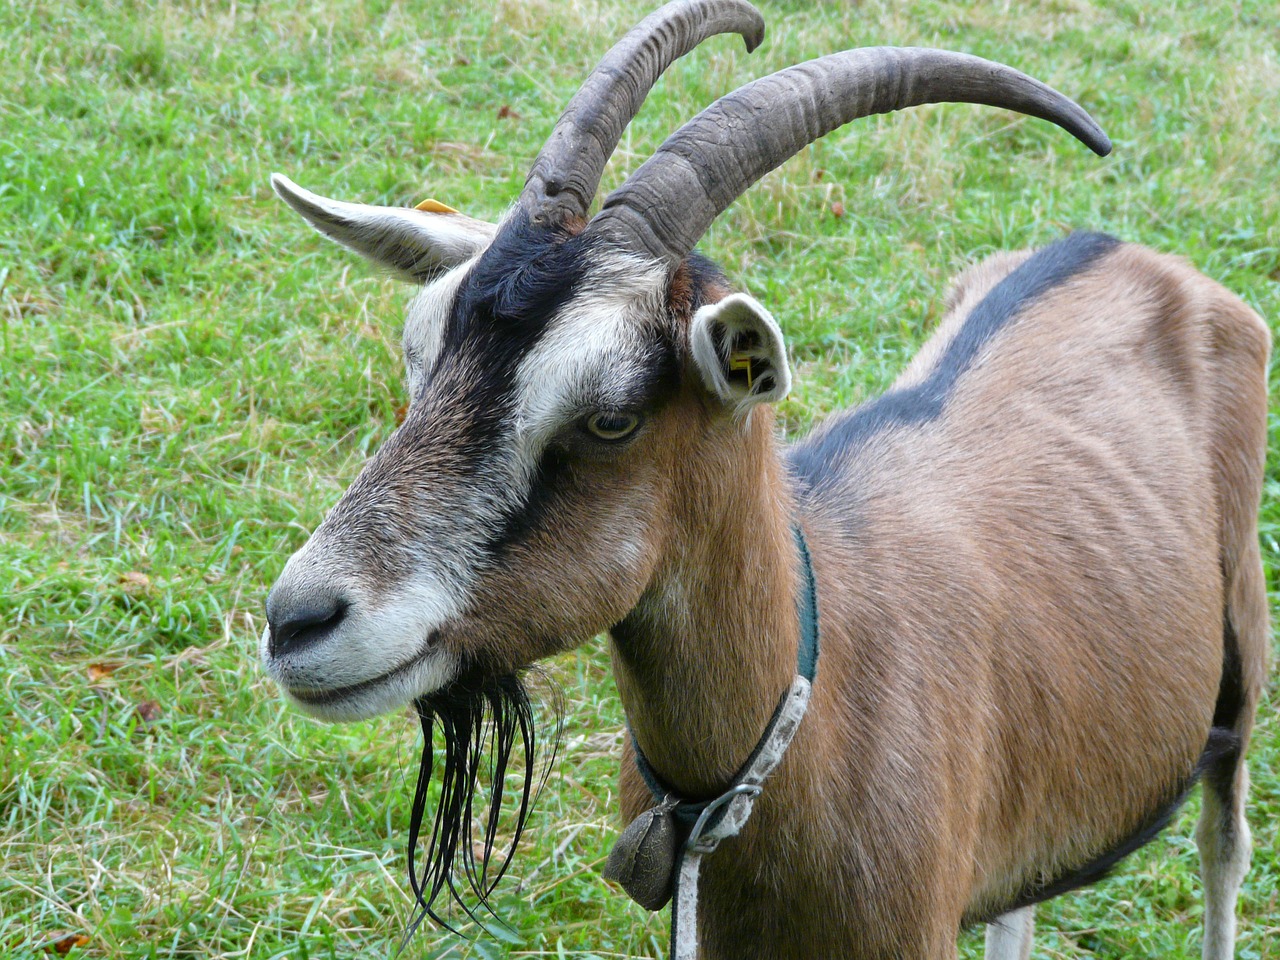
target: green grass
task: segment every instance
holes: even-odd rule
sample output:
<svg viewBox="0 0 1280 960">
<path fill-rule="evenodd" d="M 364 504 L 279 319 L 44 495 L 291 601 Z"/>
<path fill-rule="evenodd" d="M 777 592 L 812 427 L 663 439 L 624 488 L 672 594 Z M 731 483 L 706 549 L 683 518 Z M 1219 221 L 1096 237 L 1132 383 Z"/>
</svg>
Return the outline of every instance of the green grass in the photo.
<svg viewBox="0 0 1280 960">
<path fill-rule="evenodd" d="M 577 81 L 642 11 L 610 0 L 297 4 L 11 1 L 0 8 L 0 708 L 0 958 L 30 957 L 64 934 L 86 938 L 77 954 L 98 957 L 376 957 L 390 953 L 410 914 L 401 852 L 418 747 L 415 725 L 405 714 L 343 727 L 320 727 L 285 709 L 253 661 L 265 593 L 280 568 L 390 429 L 404 397 L 395 345 L 406 292 L 312 235 L 269 192 L 273 169 L 330 195 L 399 205 L 431 195 L 476 216 L 499 217 Z M 976 108 L 946 105 L 863 122 L 827 138 L 766 179 L 718 221 L 702 247 L 779 317 L 793 344 L 799 384 L 783 408 L 789 433 L 884 388 L 935 324 L 948 275 L 987 252 L 1048 242 L 1070 227 L 1099 228 L 1185 256 L 1274 321 L 1280 317 L 1280 72 L 1275 4 L 1057 0 L 1040 4 L 766 2 L 770 36 L 755 56 L 720 38 L 672 69 L 624 139 L 604 184 L 612 187 L 677 124 L 730 87 L 789 63 L 856 44 L 936 44 L 1010 61 L 1082 100 L 1115 138 L 1115 156 L 1100 161 L 1049 125 Z M 665 918 L 647 916 L 597 875 L 616 830 L 615 778 L 622 716 L 600 641 L 551 665 L 548 683 L 567 692 L 567 739 L 498 906 L 515 930 L 471 943 L 425 929 L 406 955 L 430 957 L 664 957 Z M 1037 958 L 1198 957 L 1201 909 L 1191 832 L 1194 802 L 1172 829 L 1105 884 L 1042 909 Z M 1255 863 L 1243 892 L 1239 957 L 1280 957 L 1280 730 L 1272 694 L 1253 744 Z M 1280 478 L 1273 454 L 1261 524 L 1271 586 L 1280 557 Z M 978 939 L 966 935 L 962 955 L 978 957 Z"/>
</svg>

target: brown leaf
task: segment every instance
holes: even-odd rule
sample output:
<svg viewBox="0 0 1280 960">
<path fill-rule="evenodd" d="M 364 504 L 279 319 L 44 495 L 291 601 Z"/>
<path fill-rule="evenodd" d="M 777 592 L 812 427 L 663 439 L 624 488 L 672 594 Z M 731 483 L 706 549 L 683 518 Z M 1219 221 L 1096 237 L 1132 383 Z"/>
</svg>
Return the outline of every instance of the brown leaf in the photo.
<svg viewBox="0 0 1280 960">
<path fill-rule="evenodd" d="M 118 663 L 101 662 L 90 664 L 87 669 L 87 676 L 90 684 L 95 684 L 110 676 L 116 671 L 121 668 L 122 664 Z"/>
<path fill-rule="evenodd" d="M 61 955 L 65 955 L 75 948 L 84 946 L 90 943 L 90 938 L 82 934 L 67 933 L 55 935 L 56 939 L 47 942 L 45 946 L 46 951 L 51 951 Z"/>
<path fill-rule="evenodd" d="M 831 213 L 837 218 L 842 218 L 845 214 L 845 207 L 843 203 L 839 201 L 836 201 L 831 204 Z"/>
<path fill-rule="evenodd" d="M 143 405 L 140 411 L 140 424 L 146 432 L 167 432 L 172 430 L 178 425 L 166 413 L 162 408 Z"/>
<path fill-rule="evenodd" d="M 154 722 L 162 715 L 162 709 L 160 705 L 157 701 L 150 700 L 136 705 L 134 712 L 138 717 L 141 724 L 148 724 Z"/>
<path fill-rule="evenodd" d="M 145 591 L 149 589 L 151 585 L 150 578 L 144 573 L 137 571 L 128 571 L 120 575 L 119 581 L 126 593 L 132 594 Z"/>
<path fill-rule="evenodd" d="M 395 411 L 395 419 L 397 426 L 403 423 L 407 415 L 408 409 L 408 404 L 405 403 L 398 406 Z"/>
<path fill-rule="evenodd" d="M 523 119 L 521 115 L 513 109 L 510 105 L 504 104 L 499 109 L 497 115 L 498 119 L 512 119 L 519 120 Z"/>
</svg>

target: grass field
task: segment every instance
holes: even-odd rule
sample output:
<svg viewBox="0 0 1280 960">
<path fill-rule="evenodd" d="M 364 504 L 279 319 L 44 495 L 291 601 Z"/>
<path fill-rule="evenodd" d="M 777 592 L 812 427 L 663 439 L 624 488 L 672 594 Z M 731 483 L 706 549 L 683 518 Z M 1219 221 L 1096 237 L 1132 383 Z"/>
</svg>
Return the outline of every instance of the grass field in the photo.
<svg viewBox="0 0 1280 960">
<path fill-rule="evenodd" d="M 393 426 L 404 397 L 397 346 L 406 290 L 314 236 L 269 192 L 274 169 L 328 195 L 397 205 L 432 196 L 479 217 L 498 218 L 576 83 L 645 8 L 610 1 L 173 3 L 6 0 L 0 14 L 0 710 L 0 959 L 59 949 L 90 957 L 383 957 L 411 915 L 403 864 L 404 828 L 418 755 L 417 726 L 406 714 L 343 727 L 318 726 L 284 708 L 253 659 L 266 592 L 282 565 Z M 860 44 L 934 44 L 1009 61 L 1081 100 L 1115 139 L 1115 155 L 1101 161 L 1051 126 L 980 108 L 941 106 L 863 122 L 830 136 L 765 180 L 720 219 L 701 247 L 778 316 L 792 343 L 799 383 L 783 409 L 787 432 L 800 434 L 822 413 L 882 391 L 936 322 L 947 277 L 982 254 L 1047 242 L 1073 227 L 1097 228 L 1185 256 L 1273 321 L 1280 317 L 1280 29 L 1273 0 L 1234 3 L 1056 0 L 1039 4 L 818 3 L 763 2 L 771 33 L 754 56 L 724 37 L 672 68 L 624 139 L 604 183 L 612 187 L 681 121 L 734 85 L 801 59 Z M 665 957 L 666 921 L 631 904 L 597 876 L 618 827 L 614 793 L 622 714 L 599 641 L 550 665 L 544 685 L 566 692 L 565 744 L 498 905 L 511 926 L 470 942 L 424 927 L 406 957 Z M 1194 801 L 1169 832 L 1102 885 L 1042 909 L 1036 958 L 1199 957 L 1201 904 L 1192 836 Z M 1280 958 L 1280 729 L 1273 697 L 1264 705 L 1252 754 L 1255 860 L 1242 897 L 1240 958 Z M 1272 590 L 1280 557 L 1280 478 L 1272 452 L 1261 531 Z M 961 955 L 979 957 L 980 939 L 967 934 Z"/>
</svg>

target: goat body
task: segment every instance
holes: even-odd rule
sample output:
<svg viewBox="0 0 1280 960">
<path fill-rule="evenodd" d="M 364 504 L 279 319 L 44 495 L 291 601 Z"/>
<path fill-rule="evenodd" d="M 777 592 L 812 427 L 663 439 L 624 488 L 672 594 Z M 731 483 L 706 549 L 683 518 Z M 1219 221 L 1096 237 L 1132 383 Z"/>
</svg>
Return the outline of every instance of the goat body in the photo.
<svg viewBox="0 0 1280 960">
<path fill-rule="evenodd" d="M 796 669 L 798 564 L 791 525 L 802 525 L 813 559 L 824 649 L 807 716 L 744 829 L 702 865 L 700 940 L 706 958 L 950 958 L 961 926 L 988 920 L 988 960 L 1026 960 L 1035 902 L 1090 882 L 1157 832 L 1198 777 L 1207 785 L 1199 838 L 1206 884 L 1206 960 L 1232 956 L 1235 897 L 1249 858 L 1243 758 L 1266 668 L 1267 614 L 1256 526 L 1265 448 L 1267 328 L 1240 300 L 1178 260 L 1096 234 L 1076 234 L 1035 254 L 997 255 L 961 277 L 939 330 L 887 395 L 830 421 L 787 451 L 776 444 L 771 403 L 786 395 L 792 376 L 780 325 L 691 249 L 709 222 L 756 179 L 817 137 L 854 118 L 954 96 L 1052 119 L 1103 154 L 1110 143 L 1082 109 L 1029 77 L 971 56 L 916 49 L 856 49 L 785 69 L 727 95 L 676 133 L 587 219 L 607 156 L 664 66 L 715 32 L 738 31 L 754 47 L 764 23 L 745 0 L 678 0 L 649 16 L 605 57 L 561 117 L 512 212 L 496 227 L 431 202 L 409 211 L 326 200 L 276 176 L 276 191 L 323 233 L 424 287 L 411 305 L 404 337 L 411 400 L 405 419 L 283 571 L 269 598 L 261 659 L 292 700 L 324 719 L 354 719 L 433 697 L 472 705 L 450 729 L 480 730 L 475 704 L 509 702 L 502 753 L 529 730 L 513 674 L 607 629 L 616 679 L 635 739 L 660 777 L 689 798 L 719 795 L 750 753 Z M 622 764 L 623 810 L 633 818 L 653 803 L 629 753 Z M 436 867 L 459 849 L 457 823 L 437 821 Z M 455 762 L 448 819 L 471 807 L 453 788 L 475 780 Z M 483 900 L 490 888 L 463 844 L 463 871 Z M 452 882 L 437 868 L 422 907 Z"/>
</svg>

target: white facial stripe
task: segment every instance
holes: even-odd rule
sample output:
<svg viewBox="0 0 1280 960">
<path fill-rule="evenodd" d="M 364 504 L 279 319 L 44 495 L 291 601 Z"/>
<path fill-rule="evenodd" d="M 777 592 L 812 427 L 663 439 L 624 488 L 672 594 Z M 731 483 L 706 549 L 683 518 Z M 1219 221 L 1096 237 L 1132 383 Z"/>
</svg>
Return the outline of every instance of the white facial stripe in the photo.
<svg viewBox="0 0 1280 960">
<path fill-rule="evenodd" d="M 479 256 L 451 270 L 423 288 L 409 304 L 404 328 L 403 341 L 406 357 L 406 372 L 411 398 L 416 396 L 421 388 L 423 371 L 431 366 L 440 351 L 445 327 L 458 290 Z"/>
<path fill-rule="evenodd" d="M 522 360 L 516 378 L 521 448 L 533 454 L 584 404 L 608 404 L 610 383 L 619 384 L 617 373 L 631 362 L 640 362 L 647 346 L 639 337 L 642 320 L 662 315 L 666 290 L 665 269 L 632 256 L 611 252 L 594 264 L 582 289 L 557 317 L 531 353 Z"/>
</svg>

